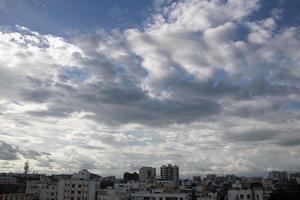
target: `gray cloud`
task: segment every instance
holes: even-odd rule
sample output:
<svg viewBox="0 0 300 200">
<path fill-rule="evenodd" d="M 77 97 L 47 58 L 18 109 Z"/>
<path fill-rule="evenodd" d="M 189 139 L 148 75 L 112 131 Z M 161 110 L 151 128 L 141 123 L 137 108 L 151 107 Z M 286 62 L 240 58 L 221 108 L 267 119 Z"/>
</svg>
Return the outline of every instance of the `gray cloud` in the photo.
<svg viewBox="0 0 300 200">
<path fill-rule="evenodd" d="M 51 155 L 50 153 L 44 152 L 40 153 L 34 150 L 30 149 L 22 149 L 18 146 L 13 146 L 3 141 L 0 141 L 1 151 L 0 161 L 1 160 L 19 160 L 21 155 L 23 157 L 26 159 L 36 159 L 42 156 L 43 155 Z"/>
<path fill-rule="evenodd" d="M 244 131 L 246 132 L 231 133 L 227 133 L 223 135 L 223 138 L 228 140 L 231 141 L 247 142 L 264 141 L 273 139 L 274 137 L 280 133 L 278 130 L 270 129 L 261 129 L 253 128 L 252 130 Z"/>
<path fill-rule="evenodd" d="M 260 1 L 254 0 L 237 3 L 237 1 L 209 1 L 187 0 L 172 4 L 168 1 L 156 1 L 156 11 L 143 29 L 114 30 L 110 32 L 98 31 L 93 34 L 75 36 L 71 41 L 51 35 L 44 35 L 31 31 L 24 27 L 18 27 L 16 31 L 1 30 L 0 39 L 0 124 L 4 126 L 1 132 L 1 160 L 16 162 L 21 166 L 24 159 L 33 160 L 38 169 L 50 172 L 76 170 L 81 167 L 94 169 L 107 174 L 116 173 L 126 169 L 137 169 L 141 164 L 157 166 L 170 162 L 178 163 L 185 174 L 208 172 L 225 172 L 250 173 L 254 171 L 264 171 L 270 166 L 289 169 L 300 165 L 294 161 L 299 157 L 299 141 L 295 134 L 299 128 L 299 77 L 299 50 L 300 44 L 299 27 L 284 27 L 277 30 L 276 21 L 272 18 L 253 21 L 247 17 L 260 6 Z M 244 31 L 244 37 L 237 37 L 241 27 Z M 15 146 L 9 145 L 10 141 L 14 141 Z M 160 5 L 167 6 L 161 10 Z M 3 162 L 3 166 L 11 166 Z"/>
<path fill-rule="evenodd" d="M 0 160 L 15 160 L 19 159 L 18 156 L 18 150 L 14 148 L 14 147 L 9 144 L 5 143 L 4 141 L 0 141 L 0 150 L 1 148 L 0 152 L 1 150 L 0 156 Z"/>
<path fill-rule="evenodd" d="M 284 139 L 283 139 L 279 141 L 277 141 L 277 144 L 282 145 L 280 146 L 291 147 L 300 145 L 300 138 L 298 137 L 294 138 L 294 137 L 289 138 L 291 137 Z"/>
</svg>

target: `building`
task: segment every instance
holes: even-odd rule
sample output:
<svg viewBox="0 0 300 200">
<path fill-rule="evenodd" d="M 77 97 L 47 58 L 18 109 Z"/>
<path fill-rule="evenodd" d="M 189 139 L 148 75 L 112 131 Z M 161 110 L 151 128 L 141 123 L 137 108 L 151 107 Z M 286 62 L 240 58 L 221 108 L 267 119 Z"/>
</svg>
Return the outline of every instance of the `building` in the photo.
<svg viewBox="0 0 300 200">
<path fill-rule="evenodd" d="M 109 187 L 106 189 L 101 190 L 97 196 L 97 199 L 100 200 L 129 200 L 129 194 L 131 193 L 125 193 L 119 192 L 112 188 L 113 187 Z"/>
<path fill-rule="evenodd" d="M 58 188 L 57 183 L 52 183 L 54 184 L 49 184 L 45 187 L 42 190 L 41 188 L 40 196 L 39 200 L 57 200 L 58 194 Z"/>
<path fill-rule="evenodd" d="M 125 183 L 129 181 L 139 181 L 139 174 L 135 172 L 133 173 L 125 172 L 123 175 L 123 179 Z"/>
<path fill-rule="evenodd" d="M 229 183 L 235 183 L 237 181 L 237 177 L 233 174 L 228 174 L 227 176 L 226 174 L 225 180 Z"/>
<path fill-rule="evenodd" d="M 197 197 L 196 200 L 217 200 L 218 198 L 217 199 L 218 196 L 216 192 L 210 192 L 205 196 Z"/>
<path fill-rule="evenodd" d="M 45 175 L 41 175 L 37 178 L 36 176 L 35 179 L 29 180 L 26 183 L 26 189 L 25 191 L 26 195 L 29 195 L 34 197 L 34 199 L 39 199 L 40 197 L 41 191 L 46 188 L 49 182 L 49 180 Z"/>
<path fill-rule="evenodd" d="M 169 164 L 167 165 L 162 165 L 161 168 L 161 176 L 163 180 L 174 181 L 178 186 L 179 182 L 179 167 L 177 165 L 173 165 Z"/>
<path fill-rule="evenodd" d="M 264 194 L 263 190 L 259 189 L 240 189 L 242 190 L 236 189 L 232 189 L 228 191 L 228 200 L 263 200 L 264 198 Z"/>
<path fill-rule="evenodd" d="M 189 193 L 172 193 L 158 192 L 152 191 L 154 192 L 139 192 L 131 194 L 131 200 L 191 200 L 191 194 Z"/>
<path fill-rule="evenodd" d="M 12 184 L 16 184 L 17 182 L 17 181 L 16 177 L 10 176 L 0 176 L 0 185 Z"/>
<path fill-rule="evenodd" d="M 156 168 L 148 167 L 143 167 L 139 169 L 139 176 L 140 182 L 144 182 L 150 179 L 154 179 L 156 175 Z"/>
<path fill-rule="evenodd" d="M 90 173 L 86 170 L 80 170 L 79 173 L 74 173 L 70 180 L 59 180 L 58 185 L 58 191 L 57 200 L 95 200 L 96 198 L 96 192 L 100 191 L 100 181 L 96 179 L 91 179 L 90 177 Z"/>
<path fill-rule="evenodd" d="M 136 191 L 138 191 L 140 188 L 140 186 L 138 182 L 128 182 L 126 183 L 115 183 L 114 186 L 114 190 L 118 193 L 130 193 Z"/>
<path fill-rule="evenodd" d="M 33 200 L 33 197 L 31 196 L 29 196 L 24 193 L 11 193 L 7 194 L 0 194 L 0 200 Z"/>
<path fill-rule="evenodd" d="M 193 176 L 193 181 L 200 182 L 202 182 L 202 180 L 201 176 Z"/>
<path fill-rule="evenodd" d="M 212 182 L 216 182 L 217 180 L 217 175 L 215 174 L 207 174 L 207 177 L 206 177 L 208 181 Z"/>
<path fill-rule="evenodd" d="M 272 180 L 277 180 L 282 184 L 286 183 L 288 180 L 288 173 L 285 171 L 272 171 L 268 173 L 269 178 L 274 179 Z"/>
</svg>

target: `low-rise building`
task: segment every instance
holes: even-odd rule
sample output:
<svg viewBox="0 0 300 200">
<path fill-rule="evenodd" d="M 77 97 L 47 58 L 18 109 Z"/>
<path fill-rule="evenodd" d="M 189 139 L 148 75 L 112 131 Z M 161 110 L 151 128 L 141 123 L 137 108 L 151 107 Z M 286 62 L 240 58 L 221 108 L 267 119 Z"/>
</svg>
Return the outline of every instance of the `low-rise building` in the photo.
<svg viewBox="0 0 300 200">
<path fill-rule="evenodd" d="M 263 200 L 264 198 L 264 194 L 263 190 L 259 189 L 232 189 L 228 191 L 228 200 Z"/>
<path fill-rule="evenodd" d="M 140 186 L 139 188 L 139 183 L 137 182 L 128 182 L 126 183 L 115 183 L 114 186 L 114 190 L 118 193 L 129 193 L 139 190 Z"/>
<path fill-rule="evenodd" d="M 130 193 L 124 192 L 125 193 L 119 192 L 118 192 L 114 189 L 110 187 L 106 189 L 100 191 L 97 197 L 98 200 L 129 200 L 130 196 Z"/>
<path fill-rule="evenodd" d="M 10 193 L 6 194 L 0 194 L 0 200 L 33 200 L 33 196 L 29 195 L 27 195 L 24 193 Z"/>
<path fill-rule="evenodd" d="M 131 200 L 191 200 L 191 194 L 189 193 L 173 193 L 157 192 L 153 191 L 155 192 L 139 192 L 131 194 Z"/>
</svg>

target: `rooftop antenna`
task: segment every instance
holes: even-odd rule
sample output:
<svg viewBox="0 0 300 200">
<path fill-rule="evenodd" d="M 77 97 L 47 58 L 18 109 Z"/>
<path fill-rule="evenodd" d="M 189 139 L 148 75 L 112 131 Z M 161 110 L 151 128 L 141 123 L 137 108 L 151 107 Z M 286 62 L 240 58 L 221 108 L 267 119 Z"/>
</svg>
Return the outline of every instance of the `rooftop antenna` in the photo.
<svg viewBox="0 0 300 200">
<path fill-rule="evenodd" d="M 27 160 L 24 165 L 24 178 L 26 179 L 29 169 L 29 163 Z"/>
</svg>

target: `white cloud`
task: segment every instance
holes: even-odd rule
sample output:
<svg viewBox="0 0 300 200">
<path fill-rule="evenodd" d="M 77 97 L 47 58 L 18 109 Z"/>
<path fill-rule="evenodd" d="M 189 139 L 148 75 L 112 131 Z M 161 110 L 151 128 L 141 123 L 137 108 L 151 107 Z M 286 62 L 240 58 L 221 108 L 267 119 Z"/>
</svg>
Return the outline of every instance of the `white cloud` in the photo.
<svg viewBox="0 0 300 200">
<path fill-rule="evenodd" d="M 115 30 L 108 33 L 103 31 L 90 35 L 80 35 L 69 41 L 57 36 L 40 34 L 25 27 L 18 27 L 18 31 L 0 31 L 0 109 L 1 139 L 9 145 L 36 151 L 43 156 L 30 159 L 35 170 L 50 172 L 76 170 L 82 167 L 89 168 L 101 174 L 121 173 L 121 170 L 135 170 L 142 165 L 152 165 L 158 167 L 160 164 L 170 162 L 179 164 L 184 175 L 209 172 L 244 173 L 264 172 L 269 166 L 290 169 L 300 167 L 295 161 L 299 156 L 299 137 L 293 133 L 300 129 L 299 118 L 299 78 L 300 46 L 299 27 L 278 28 L 274 19 L 270 18 L 259 21 L 249 21 L 248 16 L 259 7 L 259 1 L 201 1 L 188 0 L 175 3 L 167 2 L 167 7 L 157 10 L 151 22 L 142 30 L 133 29 L 122 31 Z M 2 158 L 1 166 L 8 168 L 13 167 L 8 159 Z M 21 155 L 16 166 L 21 168 L 24 159 Z M 240 29 L 247 27 L 244 37 L 240 37 Z M 281 151 L 276 155 L 270 152 L 275 150 Z M 40 152 L 52 153 L 47 155 Z"/>
</svg>

